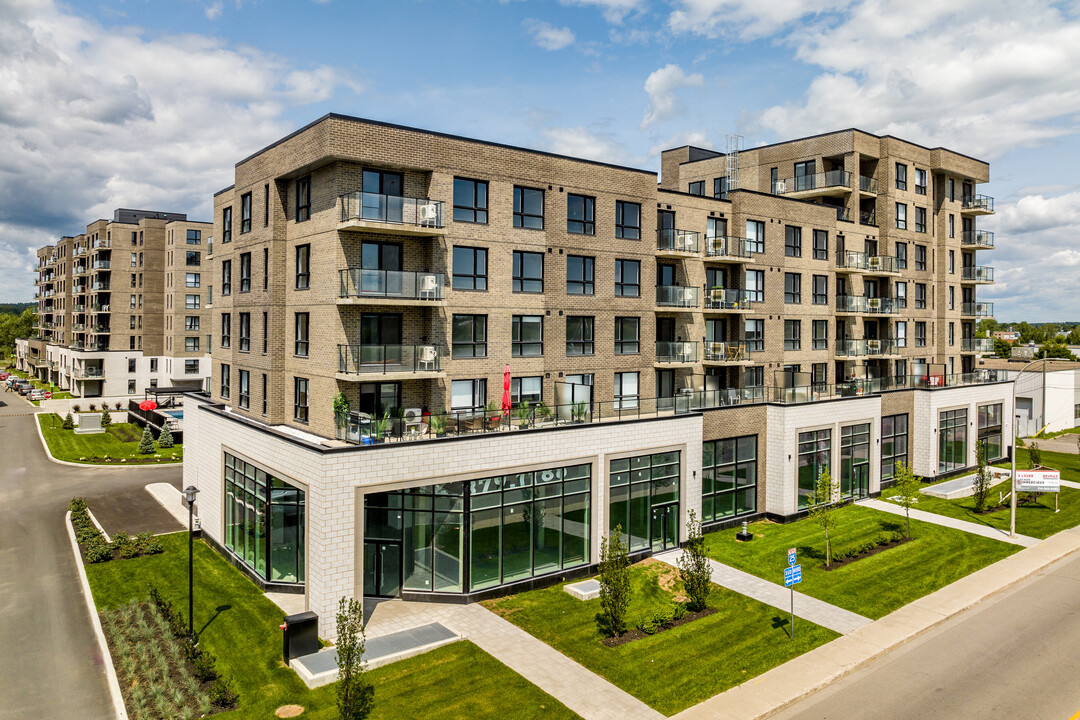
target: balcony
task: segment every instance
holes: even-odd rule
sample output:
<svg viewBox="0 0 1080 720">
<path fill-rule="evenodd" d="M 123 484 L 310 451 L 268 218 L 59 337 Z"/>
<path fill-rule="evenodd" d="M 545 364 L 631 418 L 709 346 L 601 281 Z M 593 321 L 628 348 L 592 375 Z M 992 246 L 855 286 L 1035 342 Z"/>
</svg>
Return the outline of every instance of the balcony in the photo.
<svg viewBox="0 0 1080 720">
<path fill-rule="evenodd" d="M 982 284 L 993 283 L 993 267 L 985 266 L 963 266 L 962 269 L 961 281 L 965 283 Z"/>
<path fill-rule="evenodd" d="M 381 379 L 416 379 L 435 378 L 443 376 L 441 361 L 446 354 L 445 349 L 432 345 L 338 345 L 339 359 L 338 380 L 357 380 L 359 376 L 379 375 Z"/>
<path fill-rule="evenodd" d="M 436 273 L 395 271 L 357 268 L 339 270 L 339 297 L 338 304 L 356 304 L 374 300 L 377 304 L 395 305 L 414 305 L 445 304 L 445 275 Z"/>
<path fill-rule="evenodd" d="M 85 303 L 73 303 L 72 308 L 73 312 L 78 313 L 83 313 L 86 311 L 87 307 Z"/>
<path fill-rule="evenodd" d="M 700 344 L 696 341 L 661 341 L 656 343 L 656 363 L 673 363 L 677 364 L 696 363 L 700 361 Z"/>
<path fill-rule="evenodd" d="M 706 236 L 705 241 L 706 259 L 741 262 L 750 260 L 753 254 L 749 247 L 749 242 L 745 237 L 717 236 L 712 237 Z"/>
<path fill-rule="evenodd" d="M 700 307 L 700 298 L 701 290 L 695 287 L 673 286 L 657 286 L 657 307 L 679 310 L 692 310 Z"/>
<path fill-rule="evenodd" d="M 71 377 L 76 380 L 98 380 L 104 378 L 103 368 L 94 366 L 82 367 L 75 365 L 72 370 Z"/>
<path fill-rule="evenodd" d="M 961 316 L 976 318 L 993 317 L 994 313 L 993 308 L 993 303 L 977 302 L 966 302 L 961 304 Z"/>
<path fill-rule="evenodd" d="M 80 257 L 87 254 L 87 249 L 83 246 L 76 246 L 73 250 L 73 257 Z"/>
<path fill-rule="evenodd" d="M 846 314 L 892 315 L 899 313 L 899 309 L 894 298 L 889 298 L 845 295 L 837 297 L 837 314 Z"/>
<path fill-rule="evenodd" d="M 93 241 L 91 247 L 95 250 L 109 249 L 111 246 L 111 240 L 106 238 L 100 238 Z"/>
<path fill-rule="evenodd" d="M 737 289 L 711 288 L 704 291 L 705 302 L 704 309 L 710 311 L 749 312 L 753 306 L 753 295 L 750 291 Z"/>
<path fill-rule="evenodd" d="M 709 365 L 735 365 L 748 364 L 752 361 L 750 357 L 751 351 L 746 342 L 704 342 L 705 347 L 703 362 Z"/>
<path fill-rule="evenodd" d="M 875 211 L 866 211 L 860 210 L 859 215 L 859 221 L 861 225 L 877 227 Z"/>
<path fill-rule="evenodd" d="M 93 334 L 110 334 L 110 326 L 104 324 L 98 323 L 94 323 L 89 325 L 89 331 Z"/>
<path fill-rule="evenodd" d="M 881 357 L 897 354 L 897 349 L 892 339 L 860 339 L 856 340 L 837 340 L 837 357 Z"/>
<path fill-rule="evenodd" d="M 109 343 L 106 341 L 99 341 L 95 342 L 88 343 L 86 348 L 88 351 L 103 352 L 109 350 Z"/>
<path fill-rule="evenodd" d="M 841 398 L 855 398 L 869 396 L 884 389 L 882 381 L 874 379 L 858 379 L 847 382 L 832 384 L 815 384 L 806 386 L 784 387 L 771 387 L 770 402 L 784 404 L 801 404 Z"/>
<path fill-rule="evenodd" d="M 107 260 L 94 260 L 91 265 L 92 269 L 96 271 L 99 270 L 111 270 L 111 261 Z"/>
<path fill-rule="evenodd" d="M 843 170 L 831 170 L 826 172 L 787 178 L 777 182 L 774 187 L 775 194 L 795 198 L 834 196 L 842 196 L 851 192 L 852 174 Z"/>
<path fill-rule="evenodd" d="M 976 338 L 966 337 L 962 339 L 961 348 L 961 352 L 969 354 L 973 353 L 977 354 L 994 353 L 994 341 L 990 338 Z"/>
<path fill-rule="evenodd" d="M 73 323 L 72 330 L 76 332 L 80 332 L 85 331 L 87 326 L 86 323 Z"/>
<path fill-rule="evenodd" d="M 871 195 L 875 195 L 877 192 L 877 178 L 861 175 L 859 177 L 859 185 L 860 193 Z"/>
<path fill-rule="evenodd" d="M 994 200 L 992 197 L 983 195 L 962 196 L 961 205 L 961 210 L 962 214 L 981 215 L 994 214 Z"/>
<path fill-rule="evenodd" d="M 84 264 L 74 266 L 73 271 L 73 275 L 77 276 L 86 274 L 88 271 L 88 267 Z"/>
<path fill-rule="evenodd" d="M 701 233 L 697 232 L 670 228 L 661 228 L 657 230 L 658 240 L 657 247 L 659 255 L 674 255 L 679 256 L 699 253 L 701 249 Z"/>
<path fill-rule="evenodd" d="M 110 304 L 103 304 L 95 303 L 90 306 L 90 311 L 94 313 L 106 313 L 110 312 Z"/>
<path fill-rule="evenodd" d="M 961 247 L 964 249 L 994 249 L 994 233 L 989 231 L 963 231 L 961 238 Z"/>
<path fill-rule="evenodd" d="M 102 281 L 95 281 L 91 283 L 91 289 L 95 291 L 110 291 L 110 283 Z"/>
<path fill-rule="evenodd" d="M 340 196 L 341 214 L 339 230 L 361 230 L 369 232 L 423 236 L 445 235 L 444 202 L 431 200 L 379 194 L 359 191 Z"/>
<path fill-rule="evenodd" d="M 77 295 L 81 294 L 85 294 L 87 291 L 87 284 L 83 284 L 79 285 L 73 285 L 73 294 Z"/>
</svg>

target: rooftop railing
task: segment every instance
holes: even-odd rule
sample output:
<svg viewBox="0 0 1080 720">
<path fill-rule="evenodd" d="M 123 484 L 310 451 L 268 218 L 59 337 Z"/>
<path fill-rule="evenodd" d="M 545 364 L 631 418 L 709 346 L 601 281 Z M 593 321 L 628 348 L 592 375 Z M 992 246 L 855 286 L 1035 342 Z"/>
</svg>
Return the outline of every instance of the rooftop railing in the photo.
<svg viewBox="0 0 1080 720">
<path fill-rule="evenodd" d="M 657 249 L 661 251 L 689 253 L 694 254 L 699 253 L 701 248 L 701 233 L 694 231 L 682 230 L 670 228 L 661 228 L 657 229 L 658 240 Z"/>
<path fill-rule="evenodd" d="M 340 196 L 342 221 L 357 220 L 365 220 L 430 228 L 444 228 L 444 202 L 431 200 L 358 191 Z"/>
<path fill-rule="evenodd" d="M 441 362 L 446 353 L 444 348 L 433 345 L 338 345 L 339 361 L 338 372 L 352 374 L 376 374 L 422 372 L 437 372 L 442 370 Z"/>
<path fill-rule="evenodd" d="M 414 300 L 444 300 L 445 275 L 437 273 L 397 271 L 362 268 L 350 268 L 339 271 L 339 292 L 341 298 L 356 297 L 384 298 Z"/>
<path fill-rule="evenodd" d="M 700 288 L 695 287 L 675 286 L 657 286 L 657 305 L 663 307 L 690 308 L 695 308 L 700 307 L 700 296 L 701 292 Z"/>
</svg>

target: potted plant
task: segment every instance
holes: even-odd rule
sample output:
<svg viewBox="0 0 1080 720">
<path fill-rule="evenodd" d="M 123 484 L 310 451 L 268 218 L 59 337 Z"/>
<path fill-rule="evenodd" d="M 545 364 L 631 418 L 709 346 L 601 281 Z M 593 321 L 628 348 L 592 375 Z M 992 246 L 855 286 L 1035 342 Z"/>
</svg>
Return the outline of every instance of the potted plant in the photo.
<svg viewBox="0 0 1080 720">
<path fill-rule="evenodd" d="M 522 429 L 528 429 L 533 412 L 528 401 L 524 401 L 513 411 L 519 420 L 521 430 Z"/>
<path fill-rule="evenodd" d="M 373 438 L 374 442 L 380 443 L 385 441 L 385 435 L 391 424 L 389 412 L 385 412 L 382 418 L 374 419 L 371 424 Z"/>
<path fill-rule="evenodd" d="M 338 392 L 333 398 L 332 405 L 335 416 L 335 423 L 339 432 L 346 422 L 346 417 L 349 410 L 349 403 L 344 393 Z"/>
<path fill-rule="evenodd" d="M 571 409 L 573 422 L 578 423 L 583 423 L 587 412 L 587 404 L 583 401 L 578 401 L 573 404 Z"/>
<path fill-rule="evenodd" d="M 545 403 L 541 402 L 537 404 L 535 411 L 535 417 L 545 420 L 549 420 L 552 415 L 552 411 Z"/>
<path fill-rule="evenodd" d="M 489 429 L 496 430 L 501 417 L 501 405 L 493 400 L 485 405 L 486 415 L 488 421 Z"/>
<path fill-rule="evenodd" d="M 430 430 L 438 437 L 445 436 L 447 421 L 445 415 L 439 415 L 431 415 L 429 421 Z"/>
</svg>

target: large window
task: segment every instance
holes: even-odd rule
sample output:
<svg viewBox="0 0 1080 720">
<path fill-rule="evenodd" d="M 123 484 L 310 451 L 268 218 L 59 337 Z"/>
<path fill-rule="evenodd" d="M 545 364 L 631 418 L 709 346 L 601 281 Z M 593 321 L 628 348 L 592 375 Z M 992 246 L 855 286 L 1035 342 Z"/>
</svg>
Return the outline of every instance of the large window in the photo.
<svg viewBox="0 0 1080 720">
<path fill-rule="evenodd" d="M 907 205 L 903 203 L 895 203 L 896 211 L 895 224 L 897 229 L 907 229 Z"/>
<path fill-rule="evenodd" d="M 221 373 L 220 396 L 224 399 L 229 399 L 231 387 L 231 366 L 227 364 L 221 364 Z"/>
<path fill-rule="evenodd" d="M 248 409 L 250 406 L 250 372 L 242 369 L 238 371 L 239 388 L 238 393 L 238 406 L 242 409 Z"/>
<path fill-rule="evenodd" d="M 812 278 L 812 303 L 816 305 L 824 305 L 828 303 L 828 276 L 820 275 L 814 275 Z"/>
<path fill-rule="evenodd" d="M 222 209 L 222 243 L 230 243 L 232 239 L 232 207 L 227 207 Z"/>
<path fill-rule="evenodd" d="M 232 260 L 223 260 L 221 267 L 222 271 L 221 294 L 224 296 L 231 295 L 232 264 Z"/>
<path fill-rule="evenodd" d="M 925 233 L 927 232 L 926 219 L 927 219 L 926 208 L 916 206 L 914 209 L 915 211 L 915 232 Z"/>
<path fill-rule="evenodd" d="M 764 302 L 765 286 L 765 270 L 746 270 L 745 278 L 747 293 L 751 301 L 756 302 Z"/>
<path fill-rule="evenodd" d="M 713 195 L 715 199 L 728 200 L 728 190 L 729 192 L 728 179 L 725 175 L 714 179 L 713 184 Z"/>
<path fill-rule="evenodd" d="M 638 354 L 640 350 L 640 319 L 636 317 L 615 317 L 615 339 L 614 350 L 615 354 Z"/>
<path fill-rule="evenodd" d="M 896 189 L 901 190 L 907 190 L 907 168 L 906 164 L 900 163 L 896 163 L 895 167 L 896 175 Z"/>
<path fill-rule="evenodd" d="M 196 294 L 194 295 L 185 295 L 185 309 L 200 309 L 201 303 L 201 296 Z"/>
<path fill-rule="evenodd" d="M 594 269 L 595 259 L 590 257 L 567 255 L 567 293 L 578 295 L 593 295 L 595 291 L 594 282 Z"/>
<path fill-rule="evenodd" d="M 702 522 L 710 522 L 756 511 L 757 479 L 757 435 L 710 441 L 703 443 L 702 474 Z"/>
<path fill-rule="evenodd" d="M 616 259 L 615 264 L 615 296 L 629 296 L 636 297 L 640 296 L 640 265 L 639 261 L 633 260 L 626 260 Z"/>
<path fill-rule="evenodd" d="M 459 358 L 486 357 L 487 353 L 487 315 L 454 315 L 452 325 L 452 357 Z"/>
<path fill-rule="evenodd" d="M 544 190 L 515 186 L 513 190 L 513 227 L 536 229 L 544 229 Z"/>
<path fill-rule="evenodd" d="M 221 320 L 221 348 L 231 348 L 231 313 L 222 313 Z"/>
<path fill-rule="evenodd" d="M 251 332 L 250 313 L 246 312 L 238 313 L 239 323 L 239 352 L 250 352 L 250 336 Z"/>
<path fill-rule="evenodd" d="M 240 293 L 250 292 L 251 288 L 251 253 L 242 253 L 240 256 Z"/>
<path fill-rule="evenodd" d="M 201 230 L 188 229 L 186 232 L 186 244 L 193 244 L 197 245 L 201 243 Z"/>
<path fill-rule="evenodd" d="M 760 253 L 764 253 L 765 241 L 765 223 L 762 221 L 746 220 L 746 226 L 747 248 L 750 252 Z"/>
<path fill-rule="evenodd" d="M 200 316 L 185 316 L 185 331 L 200 331 Z"/>
<path fill-rule="evenodd" d="M 927 301 L 926 298 L 926 284 L 916 283 L 915 286 L 915 309 L 925 309 Z"/>
<path fill-rule="evenodd" d="M 252 193 L 248 192 L 241 196 L 241 220 L 240 233 L 244 234 L 251 231 L 252 206 Z"/>
<path fill-rule="evenodd" d="M 298 245 L 295 250 L 295 289 L 308 289 L 310 285 L 310 244 Z"/>
<path fill-rule="evenodd" d="M 892 480 L 897 472 L 897 464 L 902 462 L 906 465 L 908 461 L 908 414 L 903 414 L 888 416 L 883 416 L 881 427 L 881 481 Z"/>
<path fill-rule="evenodd" d="M 813 258 L 817 260 L 828 260 L 828 232 L 824 230 L 813 230 Z"/>
<path fill-rule="evenodd" d="M 906 269 L 908 265 L 907 258 L 907 243 L 896 243 L 895 248 L 897 267 L 900 269 Z"/>
<path fill-rule="evenodd" d="M 185 273 L 185 287 L 190 288 L 199 288 L 201 285 L 201 273 Z"/>
<path fill-rule="evenodd" d="M 785 256 L 792 257 L 801 257 L 802 252 L 801 235 L 801 227 L 791 226 L 785 226 Z"/>
<path fill-rule="evenodd" d="M 454 195 L 453 218 L 455 222 L 488 223 L 488 183 L 484 181 L 473 180 L 462 178 L 454 178 Z"/>
<path fill-rule="evenodd" d="M 818 350 L 827 349 L 828 320 L 812 320 L 812 350 Z"/>
<path fill-rule="evenodd" d="M 963 468 L 967 466 L 967 409 L 958 409 L 957 410 L 941 411 L 939 415 L 938 450 L 939 458 L 938 473 L 944 473 Z"/>
<path fill-rule="evenodd" d="M 801 303 L 801 274 L 797 273 L 785 273 L 785 303 L 790 304 L 796 304 Z"/>
<path fill-rule="evenodd" d="M 306 378 L 294 377 L 294 420 L 305 423 L 308 421 L 309 380 Z"/>
<path fill-rule="evenodd" d="M 1002 404 L 978 405 L 978 438 L 982 441 L 987 462 L 991 462 L 1003 456 L 1002 447 Z"/>
<path fill-rule="evenodd" d="M 784 350 L 801 350 L 801 320 L 784 320 Z"/>
<path fill-rule="evenodd" d="M 487 250 L 483 248 L 475 248 L 455 246 L 453 250 L 453 290 L 476 290 L 483 291 L 487 290 Z"/>
<path fill-rule="evenodd" d="M 512 292 L 533 293 L 543 293 L 543 254 L 534 252 L 514 251 L 512 272 L 513 276 Z"/>
<path fill-rule="evenodd" d="M 688 186 L 688 195 L 704 196 L 705 192 L 705 181 L 696 181 L 694 182 L 690 182 Z"/>
<path fill-rule="evenodd" d="M 640 223 L 641 213 L 641 204 L 620 201 L 616 201 L 616 237 L 621 238 L 639 240 L 641 231 Z"/>
<path fill-rule="evenodd" d="M 639 395 L 639 372 L 620 372 L 614 374 L 613 389 L 614 402 L 613 409 L 633 409 L 638 407 Z"/>
<path fill-rule="evenodd" d="M 760 352 L 764 350 L 764 319 L 746 319 L 744 326 L 745 339 L 747 350 L 753 352 Z"/>
<path fill-rule="evenodd" d="M 915 169 L 915 192 L 918 194 L 925 195 L 927 194 L 928 180 L 928 171 L 921 169 Z"/>
<path fill-rule="evenodd" d="M 526 377 L 516 377 L 511 379 L 511 403 L 512 407 L 519 407 L 522 403 L 527 402 L 533 405 L 539 404 L 542 400 L 542 376 L 530 376 Z"/>
<path fill-rule="evenodd" d="M 572 194 L 567 195 L 567 233 L 577 234 L 595 235 L 595 198 L 587 196 Z"/>
<path fill-rule="evenodd" d="M 295 339 L 294 354 L 301 357 L 307 357 L 309 352 L 309 313 L 306 312 L 300 313 L 295 313 Z"/>
<path fill-rule="evenodd" d="M 594 318 L 583 316 L 566 316 L 566 355 L 594 355 Z"/>
<path fill-rule="evenodd" d="M 514 315 L 512 319 L 512 357 L 535 357 L 543 355 L 543 316 L 536 316 Z"/>
<path fill-rule="evenodd" d="M 609 516 L 608 531 L 613 532 L 620 526 L 631 552 L 652 548 L 661 549 L 677 545 L 680 467 L 680 452 L 675 451 L 611 460 L 609 476 Z"/>
<path fill-rule="evenodd" d="M 927 271 L 927 246 L 917 244 L 915 247 L 915 270 L 920 271 Z"/>
<path fill-rule="evenodd" d="M 311 205 L 311 178 L 309 176 L 298 179 L 296 183 L 296 211 L 295 216 L 297 222 L 307 221 L 310 217 Z"/>
<path fill-rule="evenodd" d="M 870 423 L 841 427 L 840 458 L 840 497 L 863 497 L 869 493 L 870 462 Z"/>
<path fill-rule="evenodd" d="M 262 469 L 225 452 L 225 532 L 224 545 L 230 552 L 261 577 L 270 581 L 284 583 L 303 583 L 305 578 L 305 492 Z"/>
<path fill-rule="evenodd" d="M 198 251 L 186 251 L 185 258 L 185 265 L 193 267 L 201 265 L 201 253 Z"/>
<path fill-rule="evenodd" d="M 831 430 L 825 429 L 798 433 L 797 499 L 798 509 L 807 509 L 813 505 L 818 480 L 822 472 L 830 468 L 831 442 Z"/>
<path fill-rule="evenodd" d="M 486 379 L 469 379 L 467 380 L 452 380 L 451 385 L 451 409 L 455 411 L 465 411 L 485 408 L 486 400 Z"/>
</svg>

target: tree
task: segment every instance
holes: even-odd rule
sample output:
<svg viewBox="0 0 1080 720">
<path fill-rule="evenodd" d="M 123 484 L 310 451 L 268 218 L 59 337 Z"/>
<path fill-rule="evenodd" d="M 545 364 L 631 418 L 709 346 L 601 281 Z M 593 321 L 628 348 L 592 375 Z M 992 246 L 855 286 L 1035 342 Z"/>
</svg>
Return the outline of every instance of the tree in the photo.
<svg viewBox="0 0 1080 720">
<path fill-rule="evenodd" d="M 910 526 L 910 508 L 917 503 L 922 483 L 922 479 L 913 473 L 908 463 L 897 462 L 894 478 L 894 487 L 897 491 L 896 499 L 905 510 L 906 518 L 906 538 L 911 539 Z"/>
<path fill-rule="evenodd" d="M 999 329 L 999 323 L 994 318 L 985 318 L 978 321 L 977 326 L 976 337 L 987 337 L 991 336 L 992 332 Z"/>
<path fill-rule="evenodd" d="M 690 509 L 687 531 L 688 538 L 682 554 L 678 560 L 679 573 L 688 597 L 688 609 L 693 612 L 704 610 L 711 590 L 711 566 L 705 553 L 705 543 L 700 524 L 694 511 Z"/>
<path fill-rule="evenodd" d="M 1037 442 L 1032 442 L 1028 448 L 1029 454 L 1029 469 L 1040 468 L 1042 464 L 1041 459 L 1041 450 Z"/>
<path fill-rule="evenodd" d="M 1077 358 L 1069 349 L 1062 338 L 1051 338 L 1044 343 L 1036 354 L 1036 359 L 1057 358 L 1071 360 L 1075 361 Z"/>
<path fill-rule="evenodd" d="M 151 454 L 155 452 L 154 442 L 149 425 L 145 425 L 142 437 L 137 448 L 137 451 L 142 454 Z"/>
<path fill-rule="evenodd" d="M 995 355 L 1000 358 L 1007 359 L 1011 357 L 1012 348 L 1012 344 L 1005 340 L 996 337 L 993 342 Z"/>
<path fill-rule="evenodd" d="M 599 568 L 601 615 L 609 635 L 615 636 L 624 632 L 626 615 L 629 607 L 631 590 L 630 583 L 628 546 L 623 534 L 621 525 L 617 525 L 613 532 L 602 538 Z"/>
<path fill-rule="evenodd" d="M 158 446 L 161 448 L 170 448 L 174 446 L 174 440 L 167 422 L 163 427 L 158 438 Z"/>
<path fill-rule="evenodd" d="M 976 512 L 981 513 L 985 511 L 987 498 L 990 490 L 990 474 L 987 469 L 987 464 L 985 446 L 981 440 L 977 440 L 975 445 L 977 468 L 972 484 L 974 489 L 975 507 Z"/>
<path fill-rule="evenodd" d="M 108 427 L 112 422 L 111 414 L 109 410 L 107 405 L 103 405 L 103 411 L 101 417 L 101 423 L 102 427 Z"/>
<path fill-rule="evenodd" d="M 825 468 L 821 472 L 816 485 L 813 500 L 813 505 L 809 512 L 809 517 L 825 531 L 825 542 L 826 568 L 831 567 L 831 542 L 829 532 L 831 527 L 835 525 L 836 512 L 839 508 L 833 502 L 833 498 L 838 490 L 838 484 L 832 480 L 829 470 Z"/>
<path fill-rule="evenodd" d="M 336 615 L 337 638 L 336 643 L 336 655 L 339 672 L 337 690 L 337 703 L 340 720 L 362 720 L 368 717 L 374 706 L 374 688 L 366 678 L 362 662 L 366 639 L 363 617 L 363 604 L 354 599 L 341 597 Z"/>
<path fill-rule="evenodd" d="M 62 428 L 66 430 L 73 430 L 75 426 L 73 417 L 71 412 L 68 412 L 63 421 Z"/>
</svg>

